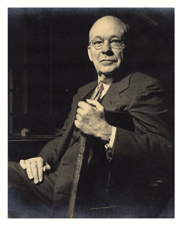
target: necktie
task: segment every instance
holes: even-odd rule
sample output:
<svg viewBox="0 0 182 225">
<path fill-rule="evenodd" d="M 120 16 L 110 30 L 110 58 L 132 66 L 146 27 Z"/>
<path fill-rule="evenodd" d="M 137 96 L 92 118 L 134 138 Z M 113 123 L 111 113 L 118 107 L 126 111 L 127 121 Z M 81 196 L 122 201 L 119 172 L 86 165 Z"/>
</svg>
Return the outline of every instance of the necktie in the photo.
<svg viewBox="0 0 182 225">
<path fill-rule="evenodd" d="M 67 214 L 67 218 L 72 218 L 73 216 L 74 209 L 76 197 L 77 190 L 80 174 L 83 159 L 83 155 L 85 148 L 85 146 L 86 138 L 84 134 L 81 134 L 79 144 L 79 149 L 76 164 L 73 180 L 70 197 L 69 204 L 69 206 Z M 99 82 L 94 92 L 90 98 L 91 100 L 95 100 L 99 101 L 104 87 L 102 83 L 103 82 Z"/>
<path fill-rule="evenodd" d="M 95 92 L 91 95 L 90 99 L 92 100 L 96 100 L 99 101 L 103 90 L 104 90 L 104 87 L 102 82 L 99 82 L 97 86 L 94 91 Z"/>
</svg>

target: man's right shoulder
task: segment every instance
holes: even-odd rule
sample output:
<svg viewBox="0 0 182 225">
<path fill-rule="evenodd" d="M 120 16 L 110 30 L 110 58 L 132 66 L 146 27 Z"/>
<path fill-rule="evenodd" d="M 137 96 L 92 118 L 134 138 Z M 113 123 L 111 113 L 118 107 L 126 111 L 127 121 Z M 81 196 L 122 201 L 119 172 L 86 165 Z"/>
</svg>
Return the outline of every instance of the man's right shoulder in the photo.
<svg viewBox="0 0 182 225">
<path fill-rule="evenodd" d="M 89 90 L 91 90 L 95 85 L 96 87 L 96 85 L 98 81 L 96 80 L 94 81 L 93 81 L 89 83 L 87 83 L 87 84 L 83 86 L 78 89 L 78 93 L 87 92 Z"/>
<path fill-rule="evenodd" d="M 79 88 L 78 89 L 77 93 L 75 94 L 73 98 L 73 102 L 77 102 L 79 101 L 89 93 L 89 91 L 91 91 L 94 86 L 96 87 L 98 81 L 96 80 L 94 81 L 93 81 L 89 83 L 85 84 L 85 85 Z"/>
<path fill-rule="evenodd" d="M 88 83 L 84 85 L 79 88 L 78 87 L 78 91 L 82 91 L 83 89 L 87 89 L 95 85 L 98 81 L 96 80 L 93 81 Z"/>
</svg>

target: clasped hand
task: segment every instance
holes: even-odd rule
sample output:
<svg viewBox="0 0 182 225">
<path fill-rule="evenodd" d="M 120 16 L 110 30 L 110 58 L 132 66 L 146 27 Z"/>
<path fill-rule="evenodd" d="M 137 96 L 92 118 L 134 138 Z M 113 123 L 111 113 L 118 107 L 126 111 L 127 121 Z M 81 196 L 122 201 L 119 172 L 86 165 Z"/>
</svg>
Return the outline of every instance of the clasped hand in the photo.
<svg viewBox="0 0 182 225">
<path fill-rule="evenodd" d="M 109 140 L 109 139 L 111 135 L 111 129 L 112 131 L 111 125 L 109 125 L 106 121 L 104 117 L 104 108 L 99 102 L 95 100 L 91 100 L 87 99 L 86 102 L 81 101 L 78 103 L 77 116 L 76 114 L 75 126 L 80 129 L 83 133 L 97 137 L 99 137 L 103 140 Z"/>
</svg>

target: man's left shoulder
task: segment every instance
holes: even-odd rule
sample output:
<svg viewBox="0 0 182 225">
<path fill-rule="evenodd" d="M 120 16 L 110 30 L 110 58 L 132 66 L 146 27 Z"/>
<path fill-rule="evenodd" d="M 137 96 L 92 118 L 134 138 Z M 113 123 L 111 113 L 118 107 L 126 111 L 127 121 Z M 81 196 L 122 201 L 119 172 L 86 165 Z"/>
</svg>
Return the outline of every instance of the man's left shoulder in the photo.
<svg viewBox="0 0 182 225">
<path fill-rule="evenodd" d="M 131 78 L 133 81 L 137 81 L 142 83 L 144 82 L 148 83 L 146 82 L 157 83 L 161 83 L 161 82 L 158 78 L 148 75 L 144 73 L 138 72 L 136 72 L 132 74 Z"/>
<path fill-rule="evenodd" d="M 118 85 L 122 85 L 122 83 L 127 81 L 128 82 L 130 87 L 133 86 L 140 88 L 141 87 L 153 86 L 157 86 L 162 88 L 163 87 L 163 83 L 158 79 L 149 75 L 139 72 L 134 72 L 136 73 L 132 73 L 128 75 L 118 82 Z"/>
</svg>

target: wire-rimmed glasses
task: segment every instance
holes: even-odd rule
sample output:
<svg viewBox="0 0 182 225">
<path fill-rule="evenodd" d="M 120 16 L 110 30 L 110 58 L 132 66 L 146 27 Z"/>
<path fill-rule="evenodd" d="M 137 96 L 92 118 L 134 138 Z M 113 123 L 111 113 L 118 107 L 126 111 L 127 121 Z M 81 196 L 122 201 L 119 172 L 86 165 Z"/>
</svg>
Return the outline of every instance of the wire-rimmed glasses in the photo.
<svg viewBox="0 0 182 225">
<path fill-rule="evenodd" d="M 122 49 L 124 46 L 124 41 L 121 39 L 117 38 L 113 38 L 107 41 L 109 41 L 109 46 L 112 48 L 118 49 Z M 97 51 L 98 50 L 102 48 L 104 44 L 105 40 L 102 39 L 97 37 L 97 38 L 94 39 L 90 41 L 90 45 L 91 43 Z"/>
</svg>

